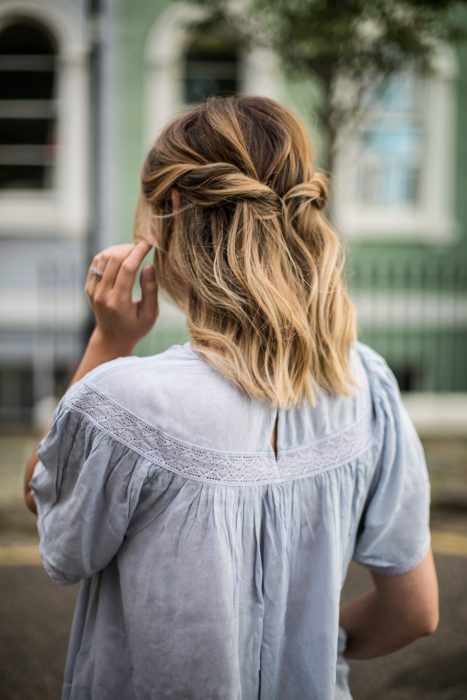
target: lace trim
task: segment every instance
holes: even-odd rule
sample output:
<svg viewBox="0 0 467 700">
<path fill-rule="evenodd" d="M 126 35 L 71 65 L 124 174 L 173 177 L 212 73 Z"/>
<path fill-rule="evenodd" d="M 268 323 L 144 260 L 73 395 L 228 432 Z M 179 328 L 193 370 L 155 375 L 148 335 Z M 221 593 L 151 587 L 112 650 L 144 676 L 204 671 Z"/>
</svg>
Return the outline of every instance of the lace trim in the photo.
<svg viewBox="0 0 467 700">
<path fill-rule="evenodd" d="M 372 411 L 367 412 L 361 419 L 347 429 L 307 446 L 278 451 L 277 460 L 273 453 L 261 452 L 257 453 L 227 452 L 197 446 L 169 435 L 160 429 L 146 422 L 90 386 L 80 382 L 72 386 L 63 400 L 66 404 L 85 415 L 100 429 L 153 463 L 187 478 L 220 484 L 265 483 L 305 477 L 317 472 L 322 472 L 342 465 L 356 458 L 370 447 L 373 431 Z"/>
</svg>

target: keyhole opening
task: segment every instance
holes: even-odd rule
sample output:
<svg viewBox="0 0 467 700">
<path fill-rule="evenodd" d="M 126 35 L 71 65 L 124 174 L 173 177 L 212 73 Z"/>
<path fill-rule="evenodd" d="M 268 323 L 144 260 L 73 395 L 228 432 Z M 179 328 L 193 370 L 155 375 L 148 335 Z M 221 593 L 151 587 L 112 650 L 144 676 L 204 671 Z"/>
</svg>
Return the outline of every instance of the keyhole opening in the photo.
<svg viewBox="0 0 467 700">
<path fill-rule="evenodd" d="M 277 436 L 278 416 L 278 412 L 276 412 L 276 414 L 273 431 L 271 437 L 271 445 L 275 455 L 275 456 L 277 460 Z"/>
</svg>

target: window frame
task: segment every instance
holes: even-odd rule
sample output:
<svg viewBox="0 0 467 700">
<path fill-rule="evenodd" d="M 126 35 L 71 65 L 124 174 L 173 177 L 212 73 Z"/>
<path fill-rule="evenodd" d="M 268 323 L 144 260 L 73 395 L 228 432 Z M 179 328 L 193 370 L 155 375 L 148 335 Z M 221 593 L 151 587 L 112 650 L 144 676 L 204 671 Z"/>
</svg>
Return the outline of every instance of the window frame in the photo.
<svg viewBox="0 0 467 700">
<path fill-rule="evenodd" d="M 459 237 L 459 226 L 455 218 L 455 177 L 456 91 L 457 65 L 453 52 L 448 49 L 438 50 L 434 63 L 435 74 L 425 79 L 424 102 L 423 108 L 426 115 L 426 156 L 421 178 L 421 194 L 419 204 L 415 206 L 375 205 L 365 204 L 360 201 L 356 192 L 357 181 L 352 164 L 356 161 L 360 153 L 358 132 L 349 128 L 342 133 L 336 156 L 333 176 L 334 184 L 334 220 L 339 230 L 347 239 L 400 242 L 411 243 L 415 241 L 436 244 L 453 244 Z"/>
<path fill-rule="evenodd" d="M 144 134 L 143 144 L 144 156 L 168 121 L 188 105 L 183 100 L 184 51 L 189 40 L 187 24 L 203 17 L 205 13 L 202 8 L 184 3 L 178 3 L 163 12 L 152 25 L 147 36 L 145 51 L 145 98 L 143 106 Z M 240 50 L 239 76 L 240 94 L 252 94 L 268 96 L 274 99 L 281 99 L 281 84 L 277 77 L 280 73 L 277 57 L 270 51 L 263 49 L 255 49 L 248 51 Z"/>
<path fill-rule="evenodd" d="M 26 192 L 49 191 L 56 188 L 56 158 L 55 151 L 51 157 L 47 154 L 48 144 L 46 140 L 29 139 L 28 130 L 32 123 L 36 125 L 45 119 L 47 126 L 44 133 L 46 137 L 51 127 L 55 137 L 57 101 L 53 90 L 46 96 L 38 97 L 31 93 L 26 96 L 6 96 L 0 92 L 0 126 L 4 123 L 4 119 L 19 127 L 26 123 L 26 130 L 17 129 L 22 135 L 22 140 L 11 143 L 2 138 L 0 145 L 0 170 L 4 167 L 39 166 L 42 170 L 34 185 L 18 188 Z M 10 28 L 29 26 L 35 32 L 47 42 L 50 52 L 31 52 L 24 54 L 0 52 L 0 86 L 5 73 L 17 75 L 26 73 L 29 77 L 45 73 L 48 77 L 49 87 L 54 86 L 57 69 L 57 57 L 52 38 L 47 36 L 47 28 L 34 22 L 30 22 L 30 18 L 18 18 L 5 25 L 6 32 Z M 14 187 L 1 185 L 0 190 L 1 195 L 16 191 Z M 37 180 L 45 182 L 42 186 L 37 184 Z M 0 26 L 0 45 L 3 31 Z M 51 183 L 46 182 L 50 177 Z"/>
<path fill-rule="evenodd" d="M 68 237 L 83 237 L 88 226 L 89 208 L 87 185 L 89 130 L 88 124 L 87 45 L 82 18 L 75 8 L 61 6 L 57 3 L 47 0 L 40 3 L 21 0 L 9 0 L 0 4 L 0 29 L 16 20 L 33 20 L 44 26 L 53 36 L 57 44 L 56 64 L 57 76 L 57 145 L 55 182 L 57 188 L 44 190 L 6 189 L 0 193 L 0 237 L 13 235 L 30 237 L 52 234 Z"/>
</svg>

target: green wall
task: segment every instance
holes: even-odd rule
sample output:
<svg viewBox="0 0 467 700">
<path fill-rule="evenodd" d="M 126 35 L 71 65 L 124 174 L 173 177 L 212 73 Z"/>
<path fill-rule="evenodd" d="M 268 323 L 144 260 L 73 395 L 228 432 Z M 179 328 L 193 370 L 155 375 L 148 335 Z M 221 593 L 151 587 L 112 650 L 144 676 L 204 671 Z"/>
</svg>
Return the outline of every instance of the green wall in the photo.
<svg viewBox="0 0 467 700">
<path fill-rule="evenodd" d="M 374 240 L 345 241 L 347 252 L 347 282 L 351 293 L 391 290 L 420 290 L 424 293 L 442 292 L 467 294 L 467 282 L 462 270 L 467 267 L 467 152 L 467 49 L 458 50 L 459 68 L 457 96 L 456 169 L 454 200 L 455 215 L 459 224 L 460 236 L 456 243 L 446 246 L 410 241 L 406 243 Z M 150 3 L 139 0 L 119 0 L 116 16 L 118 53 L 117 117 L 120 172 L 118 202 L 119 240 L 130 240 L 140 172 L 143 159 L 144 52 L 148 34 L 156 20 L 171 3 L 162 1 Z M 384 355 L 395 369 L 401 370 L 400 378 L 403 383 L 401 363 L 405 357 L 414 370 L 413 388 L 440 390 L 467 390 L 467 333 L 466 324 L 450 327 L 448 323 L 443 329 L 418 331 L 409 325 L 386 328 L 360 323 L 359 329 L 360 339 L 367 342 Z M 313 106 L 318 98 L 316 89 L 303 81 L 293 81 L 283 75 L 278 77 L 280 84 L 280 99 L 295 111 L 309 126 L 315 146 L 319 168 L 322 150 Z M 153 333 L 140 344 L 137 351 L 143 354 L 159 352 L 174 342 L 183 342 L 189 337 L 181 324 L 171 328 L 156 325 Z"/>
</svg>

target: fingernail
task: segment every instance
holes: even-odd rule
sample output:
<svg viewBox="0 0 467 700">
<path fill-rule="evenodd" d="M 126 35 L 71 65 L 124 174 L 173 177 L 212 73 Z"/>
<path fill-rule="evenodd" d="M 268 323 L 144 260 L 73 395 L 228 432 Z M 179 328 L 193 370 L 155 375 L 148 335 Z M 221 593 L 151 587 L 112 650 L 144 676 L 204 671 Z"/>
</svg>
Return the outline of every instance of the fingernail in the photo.
<svg viewBox="0 0 467 700">
<path fill-rule="evenodd" d="M 148 267 L 150 268 L 146 268 L 145 273 L 145 277 L 147 281 L 153 281 L 155 278 L 155 269 L 152 267 Z"/>
</svg>

